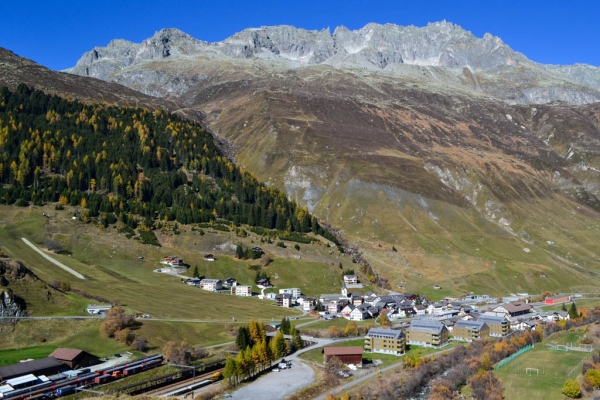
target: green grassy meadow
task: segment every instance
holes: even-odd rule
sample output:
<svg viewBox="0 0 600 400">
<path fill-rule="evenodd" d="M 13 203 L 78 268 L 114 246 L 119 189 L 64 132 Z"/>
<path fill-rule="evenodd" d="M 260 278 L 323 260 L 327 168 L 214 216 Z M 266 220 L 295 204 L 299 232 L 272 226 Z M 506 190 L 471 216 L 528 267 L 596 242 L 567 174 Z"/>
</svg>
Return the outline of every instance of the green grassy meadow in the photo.
<svg viewBox="0 0 600 400">
<path fill-rule="evenodd" d="M 561 391 L 566 379 L 575 379 L 581 372 L 582 359 L 590 356 L 591 353 L 570 351 L 566 352 L 551 350 L 546 346 L 550 341 L 567 342 L 576 342 L 582 334 L 575 332 L 566 332 L 536 345 L 533 349 L 519 356 L 495 372 L 504 386 L 504 395 L 506 399 L 522 400 L 561 400 L 565 398 Z M 526 368 L 536 368 L 540 371 L 538 376 L 534 371 L 530 374 L 526 373 Z"/>
</svg>

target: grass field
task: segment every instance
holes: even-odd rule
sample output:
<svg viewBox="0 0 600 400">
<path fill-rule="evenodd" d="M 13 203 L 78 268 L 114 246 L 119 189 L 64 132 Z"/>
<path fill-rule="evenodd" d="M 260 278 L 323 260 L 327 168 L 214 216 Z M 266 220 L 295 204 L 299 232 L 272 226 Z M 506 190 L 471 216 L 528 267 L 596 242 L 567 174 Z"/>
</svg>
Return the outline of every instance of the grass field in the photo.
<svg viewBox="0 0 600 400">
<path fill-rule="evenodd" d="M 575 379 L 581 372 L 582 359 L 589 357 L 591 353 L 577 352 L 573 351 L 565 352 L 549 350 L 545 342 L 537 345 L 531 350 L 519 356 L 501 368 L 497 373 L 505 388 L 504 395 L 506 399 L 523 400 L 560 400 L 565 399 L 561 392 L 562 387 L 567 379 Z M 581 334 L 574 332 L 569 332 L 555 336 L 551 339 L 560 342 L 576 342 Z M 526 368 L 536 368 L 540 371 L 538 376 L 534 371 L 530 375 L 526 373 Z"/>
<path fill-rule="evenodd" d="M 99 321 L 86 321 L 82 324 L 74 324 L 69 321 L 52 321 L 59 323 L 52 324 L 46 324 L 50 321 L 25 321 L 15 325 L 19 328 L 10 334 L 9 341 L 0 344 L 5 349 L 0 349 L 0 365 L 5 365 L 17 363 L 21 360 L 31 358 L 36 359 L 46 357 L 58 347 L 76 348 L 89 352 L 99 357 L 111 355 L 115 353 L 126 351 L 127 347 L 113 339 L 103 337 L 99 332 Z M 59 327 L 60 322 L 64 324 L 72 330 L 58 328 L 63 332 L 57 338 L 55 333 L 51 333 L 51 329 Z M 38 343 L 40 337 L 50 337 L 45 344 Z"/>
<path fill-rule="evenodd" d="M 575 305 L 576 303 L 577 308 L 585 307 L 590 308 L 600 307 L 600 298 L 596 299 L 575 300 Z M 562 309 L 562 303 L 557 305 L 553 305 L 545 307 L 542 307 L 542 310 L 547 311 L 557 311 Z M 564 304 L 567 309 L 571 306 L 571 302 Z"/>
<path fill-rule="evenodd" d="M 69 281 L 73 288 L 106 298 L 124 306 L 130 311 L 150 314 L 154 317 L 224 321 L 233 319 L 248 320 L 252 318 L 279 319 L 287 315 L 298 315 L 297 311 L 273 306 L 271 302 L 262 301 L 254 298 L 240 298 L 224 294 L 210 293 L 184 284 L 178 279 L 151 271 L 159 267 L 158 261 L 165 255 L 176 252 L 191 264 L 202 255 L 188 249 L 158 248 L 141 244 L 136 241 L 106 234 L 95 235 L 100 229 L 75 222 L 70 226 L 68 222 L 59 219 L 50 221 L 41 216 L 41 212 L 11 208 L 2 206 L 0 212 L 9 211 L 15 215 L 0 214 L 0 220 L 13 222 L 0 224 L 0 242 L 5 253 L 24 262 L 34 273 L 47 282 L 54 280 Z M 60 239 L 71 252 L 73 256 L 49 254 L 55 259 L 83 274 L 88 280 L 80 280 L 58 268 L 30 249 L 21 241 L 21 237 L 26 237 L 42 249 L 47 232 L 51 232 L 54 240 Z M 95 302 L 70 298 L 67 305 L 51 310 L 41 307 L 33 310 L 34 315 L 41 315 L 50 310 L 53 314 L 80 313 L 82 305 Z M 229 265 L 238 263 L 223 255 L 219 261 L 211 264 L 214 269 L 212 276 L 225 275 L 228 271 L 219 272 L 219 262 Z M 292 265 L 281 260 L 281 276 L 291 276 L 293 271 L 302 270 L 302 265 Z M 335 271 L 324 264 L 327 270 Z M 137 256 L 144 256 L 142 261 Z M 246 262 L 238 264 L 245 266 Z"/>
<path fill-rule="evenodd" d="M 345 328 L 350 321 L 345 318 L 336 318 L 331 320 L 321 320 L 299 328 L 301 330 L 327 330 L 331 326 L 336 326 L 341 328 Z M 377 325 L 374 319 L 368 319 L 363 321 L 354 321 L 357 326 Z M 291 322 L 293 326 L 308 322 L 305 320 L 293 320 Z"/>
</svg>

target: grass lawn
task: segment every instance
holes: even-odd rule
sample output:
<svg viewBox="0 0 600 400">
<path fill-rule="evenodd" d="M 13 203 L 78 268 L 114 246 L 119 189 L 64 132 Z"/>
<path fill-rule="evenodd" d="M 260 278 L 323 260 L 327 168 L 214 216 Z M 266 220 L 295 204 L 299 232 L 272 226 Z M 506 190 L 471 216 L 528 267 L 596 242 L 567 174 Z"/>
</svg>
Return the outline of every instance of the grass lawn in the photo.
<svg viewBox="0 0 600 400">
<path fill-rule="evenodd" d="M 575 303 L 578 309 L 581 307 L 593 308 L 600 307 L 600 297 L 599 299 L 579 300 L 575 300 Z M 557 304 L 559 305 L 554 305 L 543 307 L 542 306 L 542 310 L 547 311 L 555 311 L 562 310 L 562 304 Z M 568 310 L 572 303 L 563 303 Z"/>
<path fill-rule="evenodd" d="M 193 347 L 205 347 L 234 341 L 235 337 L 227 335 L 228 329 L 224 323 L 203 323 L 181 322 L 151 321 L 144 321 L 142 327 L 136 332 L 148 339 L 151 347 L 151 351 L 161 352 L 166 342 L 171 341 L 180 342 L 185 340 Z M 230 325 L 236 330 L 241 324 Z"/>
<path fill-rule="evenodd" d="M 59 346 L 49 345 L 43 345 L 45 346 L 40 346 L 20 349 L 0 350 L 0 366 L 3 366 L 18 363 L 22 360 L 29 359 L 37 359 L 46 357 L 55 350 Z"/>
<path fill-rule="evenodd" d="M 581 372 L 581 364 L 583 359 L 590 356 L 590 353 L 578 352 L 564 352 L 549 350 L 545 342 L 538 344 L 531 350 L 519 356 L 495 372 L 505 387 L 504 396 L 508 399 L 521 400 L 540 400 L 565 399 L 560 390 L 567 379 L 575 379 Z M 576 335 L 572 332 L 555 337 L 550 340 L 567 341 L 575 341 Z M 526 372 L 526 368 L 536 368 L 540 371 L 538 376 L 534 371 L 530 376 Z M 569 378 L 570 371 L 573 371 Z"/>
<path fill-rule="evenodd" d="M 301 330 L 327 330 L 331 326 L 335 326 L 345 328 L 350 321 L 344 318 L 337 318 L 330 320 L 321 320 L 299 328 Z M 357 326 L 365 326 L 369 325 L 378 326 L 378 324 L 376 324 L 374 319 L 368 319 L 363 321 L 355 321 Z M 308 322 L 305 320 L 290 320 L 293 326 Z"/>
<path fill-rule="evenodd" d="M 275 307 L 273 303 L 252 298 L 241 298 L 228 295 L 211 293 L 183 284 L 178 278 L 152 272 L 161 265 L 157 262 L 165 255 L 176 252 L 192 265 L 194 258 L 200 258 L 197 252 L 183 249 L 161 248 L 141 244 L 134 240 L 128 240 L 116 233 L 104 233 L 98 228 L 75 222 L 68 222 L 58 219 L 50 221 L 41 216 L 41 212 L 1 206 L 0 211 L 10 210 L 15 215 L 9 216 L 13 223 L 0 225 L 0 242 L 5 253 L 24 262 L 26 266 L 46 282 L 57 280 L 71 282 L 72 287 L 123 305 L 128 311 L 150 314 L 154 317 L 225 321 L 236 318 L 239 322 L 253 318 L 280 319 L 284 316 L 299 315 L 299 311 Z M 50 256 L 86 276 L 87 280 L 80 280 L 52 264 L 27 246 L 20 238 L 25 237 L 42 249 L 47 231 L 54 232 L 53 237 L 67 243 L 72 256 L 54 254 Z M 43 315 L 47 312 L 54 314 L 81 312 L 82 305 L 97 302 L 90 300 L 83 301 L 67 296 L 67 304 L 50 310 L 41 308 L 34 315 Z M 288 274 L 297 273 L 297 267 L 282 262 L 281 269 L 289 269 Z M 224 255 L 221 262 L 238 264 Z M 219 262 L 211 263 L 214 269 Z M 32 297 L 25 293 L 22 298 Z M 220 276 L 222 272 L 216 273 L 212 276 Z M 247 269 L 244 263 L 238 263 Z M 15 293 L 22 293 L 15 288 Z M 143 256 L 143 261 L 137 258 Z"/>
</svg>

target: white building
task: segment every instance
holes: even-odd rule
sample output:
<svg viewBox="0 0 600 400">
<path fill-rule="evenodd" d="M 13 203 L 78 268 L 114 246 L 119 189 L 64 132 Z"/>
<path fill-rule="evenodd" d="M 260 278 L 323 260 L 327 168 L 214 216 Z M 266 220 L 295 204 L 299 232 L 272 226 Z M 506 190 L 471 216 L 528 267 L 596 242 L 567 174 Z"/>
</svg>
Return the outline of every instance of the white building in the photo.
<svg viewBox="0 0 600 400">
<path fill-rule="evenodd" d="M 290 294 L 293 298 L 297 298 L 300 297 L 301 293 L 301 289 L 297 288 L 282 288 L 284 289 L 279 289 L 279 294 Z"/>
<path fill-rule="evenodd" d="M 96 315 L 105 313 L 112 308 L 112 306 L 98 305 L 88 305 L 86 309 L 86 310 L 89 314 Z"/>
<path fill-rule="evenodd" d="M 252 296 L 252 286 L 236 285 L 238 286 L 235 286 L 231 287 L 231 294 L 233 295 L 240 296 L 244 296 L 248 297 Z"/>
<path fill-rule="evenodd" d="M 219 279 L 202 279 L 200 282 L 200 288 L 204 290 L 211 291 L 223 290 L 222 289 L 222 281 Z"/>
</svg>

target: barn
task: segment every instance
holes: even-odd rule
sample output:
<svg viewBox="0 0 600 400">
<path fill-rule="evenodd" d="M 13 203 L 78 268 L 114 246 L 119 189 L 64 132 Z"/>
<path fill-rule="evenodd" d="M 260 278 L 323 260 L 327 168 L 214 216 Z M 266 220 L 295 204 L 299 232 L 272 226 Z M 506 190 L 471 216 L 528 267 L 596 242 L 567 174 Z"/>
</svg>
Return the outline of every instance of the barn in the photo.
<svg viewBox="0 0 600 400">
<path fill-rule="evenodd" d="M 362 364 L 362 359 L 364 352 L 364 348 L 361 346 L 349 346 L 347 347 L 325 347 L 323 352 L 324 354 L 324 363 L 328 363 L 329 360 L 333 357 L 337 357 L 345 364 Z"/>
<path fill-rule="evenodd" d="M 571 297 L 570 295 L 562 294 L 564 295 L 559 295 L 546 297 L 545 302 L 545 304 L 551 305 L 555 304 L 559 304 L 569 302 L 571 301 Z"/>
<path fill-rule="evenodd" d="M 49 355 L 53 357 L 65 365 L 72 369 L 77 369 L 86 367 L 100 363 L 99 362 L 99 358 L 95 356 L 82 350 L 65 348 L 59 348 Z"/>
</svg>

